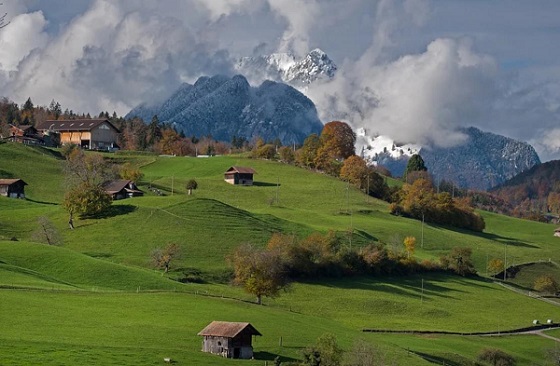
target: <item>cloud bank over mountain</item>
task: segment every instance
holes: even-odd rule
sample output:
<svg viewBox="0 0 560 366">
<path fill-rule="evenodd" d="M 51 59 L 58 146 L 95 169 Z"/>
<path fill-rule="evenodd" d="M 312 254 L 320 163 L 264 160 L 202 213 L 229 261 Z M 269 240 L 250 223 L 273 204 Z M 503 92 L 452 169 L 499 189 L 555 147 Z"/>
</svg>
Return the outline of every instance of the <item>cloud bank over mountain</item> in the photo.
<svg viewBox="0 0 560 366">
<path fill-rule="evenodd" d="M 300 58 L 315 48 L 321 48 L 336 62 L 338 70 L 334 78 L 310 85 L 304 91 L 315 103 L 324 122 L 333 119 L 347 119 L 355 128 L 364 127 L 372 133 L 387 135 L 402 143 L 412 142 L 445 147 L 460 143 L 466 137 L 456 128 L 471 126 L 531 142 L 544 160 L 560 157 L 560 51 L 557 46 L 560 36 L 555 17 L 560 11 L 560 2 L 544 0 L 538 8 L 527 2 L 476 2 L 461 0 L 438 2 L 427 0 L 350 0 L 343 2 L 332 0 L 171 0 L 163 2 L 152 0 L 127 1 L 89 0 L 64 1 L 4 0 L 1 10 L 7 12 L 10 25 L 0 31 L 0 94 L 22 104 L 30 96 L 34 103 L 48 105 L 53 98 L 69 109 L 96 114 L 103 110 L 123 114 L 143 101 L 164 99 L 184 82 L 192 83 L 202 75 L 233 75 L 235 63 L 242 57 L 289 52 Z"/>
</svg>

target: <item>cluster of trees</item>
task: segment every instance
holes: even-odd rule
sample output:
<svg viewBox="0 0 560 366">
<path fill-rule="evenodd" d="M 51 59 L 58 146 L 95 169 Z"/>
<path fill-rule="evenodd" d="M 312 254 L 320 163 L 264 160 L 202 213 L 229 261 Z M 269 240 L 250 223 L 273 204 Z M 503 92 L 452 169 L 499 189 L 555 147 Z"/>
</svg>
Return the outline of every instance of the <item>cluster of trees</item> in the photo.
<svg viewBox="0 0 560 366">
<path fill-rule="evenodd" d="M 439 262 L 427 260 L 419 262 L 414 258 L 416 239 L 412 237 L 406 237 L 402 243 L 391 246 L 380 243 L 374 243 L 354 250 L 343 244 L 343 239 L 333 231 L 326 234 L 314 233 L 301 240 L 292 235 L 277 233 L 273 234 L 265 248 L 258 248 L 250 244 L 245 244 L 238 247 L 228 259 L 233 268 L 235 283 L 244 287 L 247 292 L 256 296 L 257 303 L 261 303 L 263 296 L 274 297 L 287 287 L 292 280 L 309 278 L 350 276 L 357 275 L 403 275 L 431 271 L 449 271 L 464 276 L 476 274 L 471 257 L 472 252 L 467 248 L 455 248 L 440 258 Z"/>
<path fill-rule="evenodd" d="M 480 214 L 476 213 L 467 198 L 454 198 L 447 192 L 436 193 L 432 183 L 429 179 L 423 178 L 418 178 L 411 184 L 405 183 L 397 196 L 397 201 L 390 205 L 391 214 L 402 215 L 433 223 L 454 226 L 480 232 L 484 230 L 485 226 L 484 220 Z"/>
<path fill-rule="evenodd" d="M 295 146 L 282 146 L 279 140 L 266 143 L 261 139 L 257 139 L 252 149 L 252 157 L 261 159 L 276 160 L 323 172 L 342 179 L 346 181 L 374 197 L 390 201 L 394 191 L 389 188 L 383 176 L 379 172 L 380 168 L 369 166 L 365 160 L 355 154 L 356 135 L 347 123 L 339 121 L 332 121 L 325 125 L 320 135 L 312 134 L 307 137 L 302 146 L 296 149 Z M 384 175 L 389 171 L 383 170 Z"/>
</svg>

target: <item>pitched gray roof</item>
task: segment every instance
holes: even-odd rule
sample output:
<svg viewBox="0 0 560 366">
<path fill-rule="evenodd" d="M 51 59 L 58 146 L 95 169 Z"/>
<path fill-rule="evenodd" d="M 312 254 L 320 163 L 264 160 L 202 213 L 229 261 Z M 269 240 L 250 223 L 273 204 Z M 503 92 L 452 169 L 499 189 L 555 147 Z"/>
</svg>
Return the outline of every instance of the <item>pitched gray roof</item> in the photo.
<svg viewBox="0 0 560 366">
<path fill-rule="evenodd" d="M 211 323 L 198 333 L 198 335 L 203 336 L 220 336 L 224 337 L 233 338 L 246 329 L 251 332 L 252 335 L 263 335 L 255 329 L 250 323 L 244 322 L 237 322 L 215 321 L 211 322 Z"/>
<path fill-rule="evenodd" d="M 106 119 L 77 119 L 75 120 L 47 120 L 36 126 L 37 130 L 64 131 L 90 131 L 104 123 L 106 123 L 112 128 L 116 131 L 119 132 L 117 128 Z"/>
</svg>

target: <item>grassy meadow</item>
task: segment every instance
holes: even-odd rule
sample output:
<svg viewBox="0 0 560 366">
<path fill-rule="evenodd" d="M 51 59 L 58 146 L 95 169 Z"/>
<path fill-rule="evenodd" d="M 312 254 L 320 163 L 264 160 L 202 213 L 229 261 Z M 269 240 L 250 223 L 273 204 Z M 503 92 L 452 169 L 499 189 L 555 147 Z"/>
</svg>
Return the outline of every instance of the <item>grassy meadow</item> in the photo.
<svg viewBox="0 0 560 366">
<path fill-rule="evenodd" d="M 166 157 L 126 154 L 106 154 L 107 158 L 119 163 L 128 161 L 140 167 L 145 176 L 139 184 L 146 196 L 114 202 L 108 213 L 99 219 L 75 220 L 75 231 L 67 228 L 68 215 L 60 206 L 64 192 L 63 163 L 56 151 L 13 144 L 0 144 L 0 174 L 26 180 L 26 200 L 0 199 L 0 365 L 53 364 L 112 364 L 116 365 L 161 364 L 166 356 L 181 364 L 214 365 L 238 364 L 261 365 L 279 355 L 285 361 L 300 359 L 300 350 L 314 343 L 317 337 L 327 332 L 334 333 L 343 349 L 349 350 L 357 338 L 372 342 L 395 364 L 428 365 L 436 360 L 451 365 L 470 365 L 482 348 L 489 346 L 500 348 L 516 357 L 519 365 L 548 365 L 544 352 L 559 343 L 537 335 L 485 337 L 375 333 L 364 333 L 361 329 L 410 330 L 461 332 L 501 331 L 530 326 L 533 319 L 560 319 L 560 307 L 504 288 L 487 276 L 486 265 L 491 258 L 507 259 L 508 265 L 540 261 L 544 263 L 520 272 L 513 284 L 526 290 L 539 273 L 558 272 L 560 239 L 553 237 L 554 226 L 483 212 L 487 227 L 483 234 L 426 224 L 423 228 L 419 221 L 389 215 L 388 205 L 332 177 L 272 161 L 253 160 L 240 156 L 202 158 Z M 417 237 L 416 258 L 435 260 L 455 246 L 470 246 L 480 277 L 470 278 L 440 274 L 430 274 L 400 277 L 364 277 L 316 280 L 296 283 L 275 299 L 264 298 L 264 306 L 256 306 L 251 296 L 227 282 L 230 271 L 225 258 L 241 243 L 264 245 L 275 231 L 304 237 L 315 231 L 326 233 L 329 229 L 339 232 L 351 248 L 378 241 L 400 247 L 405 236 Z M 201 338 L 195 334 L 212 320 L 250 321 L 264 336 L 255 340 L 255 361 L 233 361 L 200 352 Z M 150 252 L 171 243 L 180 244 L 183 254 L 166 276 L 151 267 Z M 63 244 L 57 247 L 31 242 L 40 216 L 49 217 L 63 238 Z M 223 172 L 232 165 L 251 166 L 257 171 L 255 187 L 232 186 L 223 181 Z M 185 273 L 199 274 L 202 283 L 182 283 L 175 280 Z M 199 184 L 192 197 L 186 194 L 185 183 L 193 177 Z M 165 194 L 158 197 L 149 188 L 157 188 Z M 550 331 L 550 335 L 560 338 L 558 331 Z"/>
</svg>

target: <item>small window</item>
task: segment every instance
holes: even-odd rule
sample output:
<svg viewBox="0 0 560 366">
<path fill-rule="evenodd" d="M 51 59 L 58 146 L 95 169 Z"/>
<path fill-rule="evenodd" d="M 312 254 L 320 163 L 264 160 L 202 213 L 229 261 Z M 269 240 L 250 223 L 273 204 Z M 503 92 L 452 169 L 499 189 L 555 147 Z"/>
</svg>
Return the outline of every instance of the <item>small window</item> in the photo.
<svg viewBox="0 0 560 366">
<path fill-rule="evenodd" d="M 218 346 L 222 346 L 222 345 L 221 341 L 219 341 L 217 342 Z"/>
</svg>

